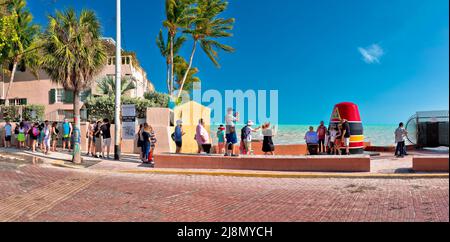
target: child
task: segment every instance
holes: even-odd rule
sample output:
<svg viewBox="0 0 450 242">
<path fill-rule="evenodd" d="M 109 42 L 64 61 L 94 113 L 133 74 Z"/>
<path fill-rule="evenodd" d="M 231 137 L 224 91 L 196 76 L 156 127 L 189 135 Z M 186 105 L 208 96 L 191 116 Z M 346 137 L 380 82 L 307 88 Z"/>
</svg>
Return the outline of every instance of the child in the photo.
<svg viewBox="0 0 450 242">
<path fill-rule="evenodd" d="M 19 132 L 17 136 L 18 145 L 19 149 L 25 148 L 26 134 L 26 128 L 24 123 L 22 121 L 19 126 L 18 132 Z"/>
<path fill-rule="evenodd" d="M 224 154 L 225 152 L 226 140 L 225 135 L 226 137 L 225 131 L 226 129 L 224 125 L 220 125 L 217 132 L 218 144 L 218 153 L 220 154 Z"/>
<path fill-rule="evenodd" d="M 325 135 L 325 151 L 328 155 L 331 154 L 330 145 L 330 127 L 329 127 L 326 132 Z"/>
</svg>

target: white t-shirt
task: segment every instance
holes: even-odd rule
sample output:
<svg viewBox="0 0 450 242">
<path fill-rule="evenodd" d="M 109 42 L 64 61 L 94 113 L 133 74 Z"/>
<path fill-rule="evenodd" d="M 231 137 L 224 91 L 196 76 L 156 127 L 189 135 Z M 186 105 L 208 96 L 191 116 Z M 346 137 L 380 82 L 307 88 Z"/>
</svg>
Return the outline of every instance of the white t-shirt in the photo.
<svg viewBox="0 0 450 242">
<path fill-rule="evenodd" d="M 333 143 L 335 142 L 337 137 L 338 131 L 334 130 L 331 130 L 330 133 L 330 142 L 334 142 Z"/>
</svg>

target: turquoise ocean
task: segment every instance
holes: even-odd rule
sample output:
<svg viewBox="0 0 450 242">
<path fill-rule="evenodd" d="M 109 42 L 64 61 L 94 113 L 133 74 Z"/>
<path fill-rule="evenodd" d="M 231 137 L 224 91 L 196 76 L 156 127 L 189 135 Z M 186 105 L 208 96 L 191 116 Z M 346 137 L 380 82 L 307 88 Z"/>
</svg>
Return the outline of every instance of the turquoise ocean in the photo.
<svg viewBox="0 0 450 242">
<path fill-rule="evenodd" d="M 375 146 L 390 146 L 395 145 L 394 134 L 395 129 L 398 127 L 398 124 L 391 124 L 373 125 L 367 124 L 369 125 L 364 125 L 364 131 L 365 141 L 370 142 Z M 314 125 L 279 125 L 276 129 L 277 134 L 274 138 L 274 142 L 279 145 L 290 144 L 304 144 L 304 135 L 308 130 L 310 126 L 317 128 L 318 124 Z M 212 125 L 211 127 L 213 142 L 217 142 L 216 133 L 219 125 Z M 257 132 L 254 136 L 254 139 L 262 139 L 261 133 Z M 237 125 L 238 133 L 240 133 L 240 129 L 244 126 L 242 125 Z"/>
</svg>

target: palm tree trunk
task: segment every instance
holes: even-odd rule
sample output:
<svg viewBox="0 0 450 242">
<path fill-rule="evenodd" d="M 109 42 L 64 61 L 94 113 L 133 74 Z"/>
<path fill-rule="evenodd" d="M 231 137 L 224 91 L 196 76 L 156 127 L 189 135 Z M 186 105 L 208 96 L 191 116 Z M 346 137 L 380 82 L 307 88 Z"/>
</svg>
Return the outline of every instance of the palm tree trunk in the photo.
<svg viewBox="0 0 450 242">
<path fill-rule="evenodd" d="M 167 72 L 167 82 L 166 80 L 167 84 L 168 91 L 169 95 L 171 93 L 170 74 L 170 64 L 168 60 L 166 64 Z"/>
<path fill-rule="evenodd" d="M 72 162 L 76 164 L 81 164 L 81 123 L 80 108 L 81 110 L 80 101 L 80 93 L 78 90 L 74 90 L 74 101 L 73 105 L 74 111 L 73 109 L 74 115 L 74 120 L 75 126 L 73 130 L 74 144 L 73 154 L 73 158 Z"/>
<path fill-rule="evenodd" d="M 14 61 L 12 70 L 9 84 L 7 91 L 5 95 L 5 105 L 8 106 L 9 106 L 9 100 L 8 98 L 10 90 L 14 80 L 18 64 L 18 60 Z"/>
<path fill-rule="evenodd" d="M 170 56 L 171 70 L 170 77 L 171 75 L 170 84 L 170 96 L 172 96 L 174 89 L 174 42 L 174 35 L 171 35 L 170 40 Z"/>
<path fill-rule="evenodd" d="M 197 40 L 194 40 L 194 42 L 192 52 L 190 58 L 189 66 L 188 67 L 181 83 L 181 84 L 178 95 L 178 99 L 180 98 L 183 92 L 183 89 L 188 76 L 190 71 L 192 67 L 194 57 L 196 50 L 197 44 Z"/>
</svg>

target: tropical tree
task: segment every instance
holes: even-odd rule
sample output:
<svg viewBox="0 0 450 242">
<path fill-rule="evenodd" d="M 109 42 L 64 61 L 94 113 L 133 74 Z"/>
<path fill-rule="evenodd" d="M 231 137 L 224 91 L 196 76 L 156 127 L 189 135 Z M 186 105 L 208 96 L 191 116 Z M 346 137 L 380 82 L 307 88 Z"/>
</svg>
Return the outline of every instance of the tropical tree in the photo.
<svg viewBox="0 0 450 242">
<path fill-rule="evenodd" d="M 160 30 L 159 34 L 156 40 L 157 45 L 160 51 L 162 56 L 166 59 L 167 79 L 166 81 L 167 85 L 168 92 L 170 95 L 173 91 L 173 87 L 171 74 L 172 60 L 173 62 L 171 53 L 173 52 L 176 55 L 179 51 L 183 44 L 186 40 L 186 36 L 181 36 L 175 39 L 173 45 L 173 51 L 171 51 L 171 42 L 170 37 L 169 35 L 166 42 L 164 39 L 163 30 Z"/>
<path fill-rule="evenodd" d="M 55 16 L 49 16 L 49 22 L 47 30 L 45 34 L 43 64 L 43 68 L 54 82 L 61 84 L 66 90 L 73 91 L 74 95 L 73 108 L 75 123 L 75 146 L 73 156 L 73 163 L 81 163 L 80 150 L 80 110 L 81 106 L 80 93 L 90 87 L 94 77 L 100 72 L 106 63 L 106 53 L 101 38 L 101 28 L 100 23 L 94 12 L 89 10 L 83 10 L 79 15 L 72 9 L 64 11 L 56 11 Z"/>
<path fill-rule="evenodd" d="M 173 91 L 174 77 L 174 68 L 175 46 L 175 39 L 178 32 L 180 28 L 186 28 L 193 18 L 195 11 L 193 4 L 196 0 L 166 0 L 165 5 L 165 10 L 166 20 L 162 23 L 167 29 L 169 38 L 168 42 L 169 46 L 169 52 L 168 52 L 170 63 L 170 82 L 169 93 L 171 96 Z"/>
<path fill-rule="evenodd" d="M 182 81 L 187 71 L 188 67 L 188 63 L 184 58 L 180 56 L 176 56 L 174 60 L 175 70 L 176 81 L 175 81 L 177 85 L 176 89 L 180 91 L 181 91 L 181 87 Z M 200 78 L 196 76 L 199 72 L 198 68 L 191 68 L 187 76 L 185 83 L 183 87 L 183 91 L 189 91 L 193 90 L 195 82 L 196 83 L 197 83 L 201 82 Z"/>
<path fill-rule="evenodd" d="M 116 90 L 116 86 L 115 79 L 112 77 L 108 76 L 98 81 L 98 89 L 101 94 L 112 96 L 115 96 Z M 136 88 L 135 84 L 128 78 L 124 78 L 121 83 L 121 95 L 125 95 L 128 91 L 133 90 Z"/>
<path fill-rule="evenodd" d="M 223 18 L 219 16 L 228 8 L 228 2 L 221 0 L 196 0 L 196 4 L 195 18 L 190 19 L 189 28 L 183 31 L 188 34 L 193 38 L 193 46 L 189 61 L 189 64 L 181 83 L 179 90 L 182 90 L 190 73 L 192 66 L 198 43 L 200 43 L 201 48 L 204 52 L 214 64 L 215 66 L 220 67 L 218 60 L 218 51 L 234 52 L 234 48 L 230 46 L 221 43 L 217 40 L 221 38 L 231 37 L 233 35 L 228 31 L 232 30 L 235 20 L 234 18 Z M 182 92 L 178 92 L 178 98 L 181 98 Z"/>
<path fill-rule="evenodd" d="M 40 27 L 37 25 L 32 23 L 33 19 L 32 15 L 26 7 L 26 0 L 11 0 L 5 3 L 10 16 L 2 23 L 3 28 L 7 28 L 9 32 L 7 38 L 8 43 L 3 46 L 2 51 L 2 57 L 10 66 L 10 81 L 5 95 L 6 105 L 9 105 L 8 98 L 15 76 L 17 70 L 20 64 L 22 69 L 29 67 L 34 75 L 38 77 L 37 75 L 39 67 L 39 62 L 38 58 L 40 57 L 37 53 L 38 46 L 37 42 L 40 31 Z"/>
</svg>

